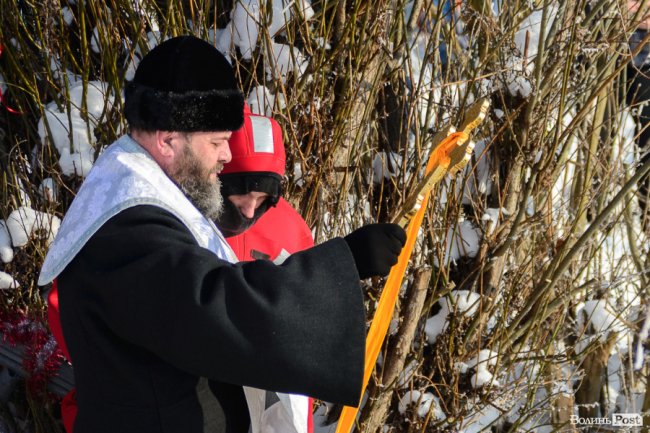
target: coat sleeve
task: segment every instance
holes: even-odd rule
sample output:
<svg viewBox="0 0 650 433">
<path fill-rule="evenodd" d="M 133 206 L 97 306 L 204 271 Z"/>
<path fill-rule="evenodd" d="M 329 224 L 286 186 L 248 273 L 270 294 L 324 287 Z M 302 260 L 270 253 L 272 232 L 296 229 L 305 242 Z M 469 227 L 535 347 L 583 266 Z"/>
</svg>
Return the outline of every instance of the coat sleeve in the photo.
<svg viewBox="0 0 650 433">
<path fill-rule="evenodd" d="M 365 347 L 365 318 L 359 278 L 351 253 L 343 239 L 336 238 L 292 256 L 280 267 L 266 260 L 234 264 L 218 259 L 214 254 L 198 245 L 189 231 L 172 214 L 152 206 L 138 206 L 122 212 L 107 222 L 92 238 L 58 278 L 62 313 L 92 318 L 93 323 L 99 319 L 116 337 L 145 348 L 176 367 L 195 375 L 240 385 L 245 385 L 281 392 L 305 394 L 328 401 L 355 405 L 359 402 Z"/>
</svg>

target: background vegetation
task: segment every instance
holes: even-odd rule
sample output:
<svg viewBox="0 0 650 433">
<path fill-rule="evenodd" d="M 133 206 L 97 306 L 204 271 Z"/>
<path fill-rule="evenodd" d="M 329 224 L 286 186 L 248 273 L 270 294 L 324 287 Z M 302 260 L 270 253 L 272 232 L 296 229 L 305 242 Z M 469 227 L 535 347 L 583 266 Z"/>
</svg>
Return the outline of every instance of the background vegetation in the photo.
<svg viewBox="0 0 650 433">
<path fill-rule="evenodd" d="M 649 268 L 648 216 L 638 191 L 650 169 L 635 142 L 635 102 L 626 105 L 630 51 L 628 40 L 640 18 L 628 13 L 625 0 L 555 2 L 550 0 L 494 2 L 472 0 L 452 9 L 425 0 L 323 0 L 284 2 L 260 1 L 257 44 L 247 53 L 241 35 L 227 38 L 244 7 L 234 0 L 106 0 L 0 0 L 0 68 L 3 97 L 0 112 L 0 220 L 9 221 L 12 212 L 24 207 L 62 218 L 83 176 L 62 171 L 63 147 L 55 142 L 51 122 L 55 118 L 68 128 L 68 154 L 75 154 L 84 136 L 94 157 L 124 131 L 120 97 L 125 79 L 151 42 L 167 36 L 191 33 L 212 41 L 231 56 L 245 93 L 284 127 L 288 159 L 285 194 L 311 225 L 318 242 L 369 222 L 390 220 L 421 176 L 434 133 L 448 123 L 459 124 L 468 103 L 485 96 L 492 102 L 490 116 L 476 134 L 477 148 L 469 168 L 436 188 L 412 261 L 392 331 L 372 381 L 357 431 L 423 432 L 445 430 L 553 431 L 574 429 L 569 415 L 608 416 L 613 412 L 643 413 L 650 408 L 645 357 Z M 44 289 L 35 284 L 46 250 L 49 225 L 36 225 L 24 246 L 13 245 L 11 259 L 4 255 L 0 269 L 18 282 L 0 292 L 0 307 L 7 315 L 18 312 L 34 323 L 45 323 Z M 3 400 L 0 415 L 8 431 L 58 431 L 56 399 L 26 391 L 19 384 Z M 369 318 L 383 284 L 375 279 L 365 283 Z M 93 106 L 89 95 L 100 90 L 104 96 L 102 106 Z M 337 409 L 327 406 L 327 419 L 336 420 Z M 278 43 L 293 48 L 280 56 Z M 43 193 L 45 183 L 57 196 Z"/>
</svg>

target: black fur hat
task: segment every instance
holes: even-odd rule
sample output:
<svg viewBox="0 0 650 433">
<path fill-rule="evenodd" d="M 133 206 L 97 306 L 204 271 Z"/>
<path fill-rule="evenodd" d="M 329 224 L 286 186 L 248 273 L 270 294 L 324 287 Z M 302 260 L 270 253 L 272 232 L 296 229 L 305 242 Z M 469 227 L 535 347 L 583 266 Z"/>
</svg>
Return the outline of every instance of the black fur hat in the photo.
<svg viewBox="0 0 650 433">
<path fill-rule="evenodd" d="M 124 114 L 131 128 L 152 131 L 160 130 L 185 132 L 208 131 L 235 131 L 243 125 L 243 110 L 244 100 L 231 66 L 223 55 L 213 45 L 193 36 L 180 36 L 168 40 L 157 46 L 144 56 L 137 69 L 133 80 L 126 83 Z"/>
</svg>

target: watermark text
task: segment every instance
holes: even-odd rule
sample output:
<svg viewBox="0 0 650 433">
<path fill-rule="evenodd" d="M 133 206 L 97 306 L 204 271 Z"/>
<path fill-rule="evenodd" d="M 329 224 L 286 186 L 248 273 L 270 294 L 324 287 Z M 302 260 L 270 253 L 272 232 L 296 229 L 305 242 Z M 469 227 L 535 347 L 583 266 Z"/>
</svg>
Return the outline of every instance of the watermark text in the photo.
<svg viewBox="0 0 650 433">
<path fill-rule="evenodd" d="M 576 425 L 608 425 L 614 427 L 641 427 L 643 424 L 643 417 L 637 413 L 615 413 L 610 417 L 583 417 L 576 415 L 571 415 L 570 420 L 571 424 Z"/>
</svg>

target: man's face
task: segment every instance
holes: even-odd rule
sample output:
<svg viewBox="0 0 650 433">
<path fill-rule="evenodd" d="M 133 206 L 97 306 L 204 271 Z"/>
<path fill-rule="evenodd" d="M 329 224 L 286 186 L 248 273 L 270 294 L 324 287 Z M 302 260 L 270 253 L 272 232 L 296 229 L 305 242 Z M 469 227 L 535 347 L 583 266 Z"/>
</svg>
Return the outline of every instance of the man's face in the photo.
<svg viewBox="0 0 650 433">
<path fill-rule="evenodd" d="M 230 161 L 231 157 L 228 142 L 231 132 L 199 132 L 190 134 L 180 134 L 173 140 L 180 140 L 182 146 L 171 169 L 170 177 L 178 184 L 181 189 L 194 205 L 207 217 L 214 220 L 220 216 L 223 209 L 223 200 L 220 189 L 221 186 L 217 175 L 222 169 L 224 164 Z"/>
<path fill-rule="evenodd" d="M 228 196 L 227 199 L 231 201 L 238 209 L 243 216 L 249 219 L 254 218 L 255 210 L 259 208 L 269 196 L 266 192 L 252 191 L 248 193 L 239 195 L 237 194 Z"/>
</svg>

